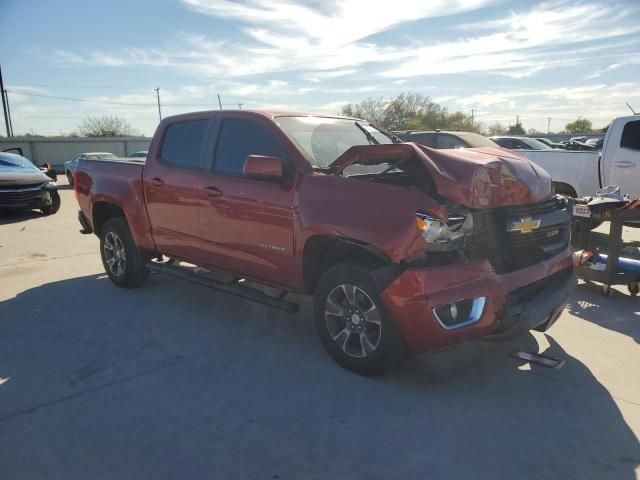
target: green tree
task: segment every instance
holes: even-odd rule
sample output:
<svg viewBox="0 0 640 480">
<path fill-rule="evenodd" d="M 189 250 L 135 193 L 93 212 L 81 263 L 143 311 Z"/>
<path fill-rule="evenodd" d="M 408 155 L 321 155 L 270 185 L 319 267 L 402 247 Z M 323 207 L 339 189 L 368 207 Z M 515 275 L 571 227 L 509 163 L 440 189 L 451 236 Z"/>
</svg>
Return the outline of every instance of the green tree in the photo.
<svg viewBox="0 0 640 480">
<path fill-rule="evenodd" d="M 391 100 L 369 98 L 357 104 L 347 104 L 342 109 L 343 115 L 361 118 L 390 130 L 424 130 L 445 129 L 473 131 L 479 131 L 480 125 L 473 123 L 471 117 L 461 112 L 450 113 L 443 107 L 427 96 L 412 92 L 401 94 Z"/>
<path fill-rule="evenodd" d="M 518 122 L 514 125 L 509 125 L 509 129 L 508 127 L 507 132 L 509 135 L 525 135 L 525 130 L 521 122 Z"/>
<path fill-rule="evenodd" d="M 570 134 L 583 133 L 588 133 L 592 132 L 592 122 L 587 119 L 580 117 L 579 116 L 576 120 L 565 125 L 565 131 Z"/>
<path fill-rule="evenodd" d="M 88 137 L 109 137 L 132 136 L 140 136 L 141 132 L 130 124 L 124 119 L 112 116 L 103 116 L 101 117 L 89 117 L 85 118 L 78 128 L 81 135 Z"/>
</svg>

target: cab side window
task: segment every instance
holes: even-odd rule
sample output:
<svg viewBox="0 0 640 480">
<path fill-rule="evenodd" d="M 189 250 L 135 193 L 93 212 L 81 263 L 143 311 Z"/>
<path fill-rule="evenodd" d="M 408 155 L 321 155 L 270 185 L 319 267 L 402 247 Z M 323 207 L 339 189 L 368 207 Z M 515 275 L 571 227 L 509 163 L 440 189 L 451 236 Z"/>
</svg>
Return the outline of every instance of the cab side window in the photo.
<svg viewBox="0 0 640 480">
<path fill-rule="evenodd" d="M 436 148 L 436 142 L 437 138 L 436 134 L 430 133 L 420 133 L 416 134 L 413 134 L 408 137 L 406 141 L 417 143 L 423 145 L 434 148 Z"/>
<path fill-rule="evenodd" d="M 640 151 L 640 121 L 631 121 L 625 125 L 623 131 L 620 145 L 621 147 Z"/>
<path fill-rule="evenodd" d="M 446 149 L 463 148 L 467 146 L 465 142 L 458 138 L 452 135 L 448 134 L 443 134 L 441 133 L 438 138 L 438 149 Z"/>
<path fill-rule="evenodd" d="M 238 119 L 225 119 L 222 124 L 215 155 L 214 170 L 222 173 L 241 176 L 246 158 L 250 155 L 259 155 L 277 157 L 285 162 L 283 150 L 281 146 L 266 129 L 251 121 Z"/>
<path fill-rule="evenodd" d="M 170 125 L 165 132 L 161 150 L 161 158 L 169 163 L 180 167 L 191 168 L 197 168 L 200 163 L 200 158 L 205 141 L 209 124 L 209 119 L 203 119 L 199 120 L 194 120 L 177 122 Z"/>
</svg>

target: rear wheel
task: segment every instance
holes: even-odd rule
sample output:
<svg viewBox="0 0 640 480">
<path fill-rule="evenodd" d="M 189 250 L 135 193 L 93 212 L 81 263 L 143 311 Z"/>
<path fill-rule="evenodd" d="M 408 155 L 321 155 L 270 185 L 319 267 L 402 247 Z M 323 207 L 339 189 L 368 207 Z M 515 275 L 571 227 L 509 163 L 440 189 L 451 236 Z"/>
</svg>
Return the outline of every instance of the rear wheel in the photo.
<svg viewBox="0 0 640 480">
<path fill-rule="evenodd" d="M 338 364 L 359 374 L 368 375 L 380 374 L 398 365 L 406 356 L 407 349 L 394 321 L 386 311 L 379 297 L 379 291 L 368 270 L 358 265 L 342 264 L 328 270 L 318 282 L 314 300 L 314 317 L 317 331 L 325 348 Z"/>
<path fill-rule="evenodd" d="M 131 288 L 140 286 L 147 280 L 149 272 L 145 266 L 146 257 L 133 241 L 126 221 L 122 218 L 113 218 L 104 223 L 100 233 L 100 249 L 102 262 L 106 272 L 113 283 L 120 287 Z"/>
<path fill-rule="evenodd" d="M 73 187 L 74 183 L 73 181 L 73 177 L 71 173 L 72 172 L 67 171 L 66 174 L 66 176 L 68 180 L 69 185 Z"/>
</svg>

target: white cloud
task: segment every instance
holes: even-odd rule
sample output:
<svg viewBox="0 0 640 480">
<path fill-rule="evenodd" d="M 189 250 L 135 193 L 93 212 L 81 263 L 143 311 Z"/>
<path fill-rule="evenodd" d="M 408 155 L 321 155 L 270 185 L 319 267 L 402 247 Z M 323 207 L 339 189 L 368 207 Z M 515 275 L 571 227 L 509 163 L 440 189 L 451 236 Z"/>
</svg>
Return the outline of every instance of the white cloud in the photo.
<svg viewBox="0 0 640 480">
<path fill-rule="evenodd" d="M 397 0 L 391 8 L 373 7 L 368 0 L 343 0 L 321 10 L 307 6 L 272 0 L 254 0 L 247 3 L 238 3 L 225 0 L 182 0 L 185 5 L 199 12 L 238 22 L 246 37 L 243 41 L 215 40 L 204 35 L 184 32 L 177 36 L 170 46 L 160 49 L 127 48 L 115 52 L 93 51 L 83 52 L 55 51 L 58 61 L 69 63 L 114 66 L 148 66 L 177 68 L 184 73 L 217 77 L 221 75 L 232 77 L 297 70 L 308 72 L 310 81 L 326 79 L 356 73 L 359 66 L 367 63 L 392 61 L 409 55 L 394 47 L 377 45 L 366 38 L 409 21 L 459 13 L 483 7 L 497 0 L 435 0 L 417 3 L 412 0 Z"/>
<path fill-rule="evenodd" d="M 552 130 L 561 130 L 565 124 L 579 116 L 590 119 L 596 127 L 606 126 L 613 118 L 629 113 L 624 102 L 628 101 L 633 105 L 640 105 L 640 82 L 620 82 L 612 85 L 601 83 L 571 87 L 551 88 L 543 91 L 533 88 L 496 91 L 491 90 L 469 96 L 452 99 L 451 103 L 463 110 L 476 109 L 476 118 L 486 124 L 497 122 L 506 123 L 515 123 L 515 116 L 519 115 L 526 128 L 536 128 L 545 132 L 547 125 L 547 117 L 552 117 Z"/>
<path fill-rule="evenodd" d="M 409 41 L 410 45 L 395 45 L 376 43 L 371 36 L 411 21 L 474 10 L 495 2 L 495 0 L 437 0 L 417 3 L 411 0 L 397 0 L 391 8 L 372 7 L 367 0 L 342 0 L 325 4 L 323 9 L 278 0 L 251 0 L 241 3 L 224 0 L 180 0 L 188 7 L 201 13 L 236 22 L 245 39 L 224 40 L 187 32 L 176 33 L 168 46 L 150 49 L 128 48 L 113 52 L 96 51 L 80 52 L 56 51 L 55 56 L 60 62 L 113 66 L 148 66 L 174 69 L 185 74 L 211 78 L 235 78 L 254 75 L 299 71 L 303 80 L 318 83 L 341 77 L 352 78 L 371 64 L 378 64 L 384 68 L 378 75 L 403 81 L 410 77 L 475 72 L 491 72 L 519 79 L 552 68 L 579 64 L 589 57 L 588 51 L 608 49 L 608 41 L 640 32 L 640 23 L 625 21 L 639 10 L 634 5 L 558 1 L 541 4 L 527 10 L 513 11 L 498 19 L 461 25 L 458 29 L 466 34 L 462 38 L 436 43 L 414 38 Z M 638 38 L 625 39 L 626 44 L 637 46 Z M 587 41 L 599 40 L 600 44 L 584 47 Z M 600 73 L 594 72 L 590 78 L 596 78 Z"/>
<path fill-rule="evenodd" d="M 411 56 L 383 72 L 382 76 L 403 78 L 407 77 L 482 71 L 502 73 L 518 79 L 541 70 L 580 62 L 575 56 L 575 46 L 587 41 L 604 40 L 640 32 L 640 25 L 625 21 L 639 8 L 612 4 L 585 3 L 569 4 L 564 2 L 542 4 L 524 13 L 511 12 L 509 16 L 502 19 L 460 26 L 466 31 L 494 30 L 483 35 L 467 37 L 414 49 Z"/>
</svg>

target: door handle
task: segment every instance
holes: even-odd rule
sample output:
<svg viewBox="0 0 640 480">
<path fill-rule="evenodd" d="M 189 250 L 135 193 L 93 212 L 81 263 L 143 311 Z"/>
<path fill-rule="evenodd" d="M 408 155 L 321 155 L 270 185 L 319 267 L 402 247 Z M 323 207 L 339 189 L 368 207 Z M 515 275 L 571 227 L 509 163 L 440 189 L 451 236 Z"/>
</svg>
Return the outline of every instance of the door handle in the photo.
<svg viewBox="0 0 640 480">
<path fill-rule="evenodd" d="M 151 184 L 154 186 L 158 187 L 164 185 L 164 181 L 160 178 L 159 177 L 155 177 L 151 179 Z"/>
<path fill-rule="evenodd" d="M 611 165 L 621 168 L 631 168 L 636 167 L 636 163 L 628 161 L 621 161 L 617 162 L 615 162 Z"/>
<path fill-rule="evenodd" d="M 209 186 L 204 189 L 207 191 L 207 195 L 211 197 L 218 197 L 222 195 L 223 193 L 221 190 L 216 187 L 212 186 Z"/>
</svg>

